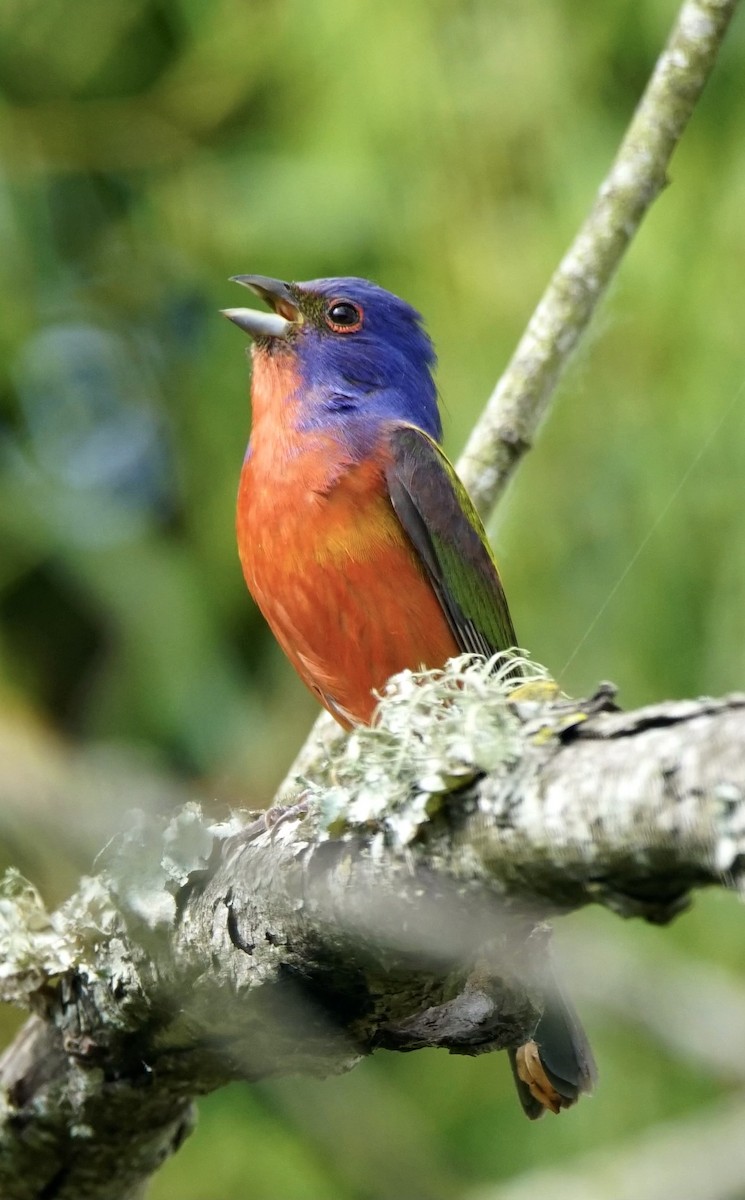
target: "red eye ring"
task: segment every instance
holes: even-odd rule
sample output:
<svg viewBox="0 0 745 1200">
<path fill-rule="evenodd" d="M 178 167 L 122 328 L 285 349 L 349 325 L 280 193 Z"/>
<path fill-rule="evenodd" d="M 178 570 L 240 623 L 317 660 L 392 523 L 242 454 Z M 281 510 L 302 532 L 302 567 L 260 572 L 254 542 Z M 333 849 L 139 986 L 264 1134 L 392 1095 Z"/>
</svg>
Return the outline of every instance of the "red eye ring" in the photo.
<svg viewBox="0 0 745 1200">
<path fill-rule="evenodd" d="M 343 297 L 339 297 L 332 300 L 327 304 L 324 315 L 325 322 L 329 329 L 337 333 L 345 334 L 357 332 L 361 327 L 363 322 L 363 310 L 358 304 Z"/>
</svg>

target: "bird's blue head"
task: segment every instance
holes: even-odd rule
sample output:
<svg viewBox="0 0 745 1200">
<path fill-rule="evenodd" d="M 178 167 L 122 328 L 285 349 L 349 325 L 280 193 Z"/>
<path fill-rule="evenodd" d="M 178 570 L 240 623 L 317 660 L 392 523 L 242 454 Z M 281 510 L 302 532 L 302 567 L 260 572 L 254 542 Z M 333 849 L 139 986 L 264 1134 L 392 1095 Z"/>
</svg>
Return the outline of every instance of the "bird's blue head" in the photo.
<svg viewBox="0 0 745 1200">
<path fill-rule="evenodd" d="M 435 352 L 417 311 L 395 295 L 366 280 L 352 277 L 320 279 L 303 283 L 286 283 L 261 276 L 236 276 L 235 281 L 247 286 L 271 306 L 271 313 L 248 309 L 225 309 L 225 315 L 255 339 L 258 354 L 291 353 L 307 400 L 303 413 L 304 427 L 327 426 L 340 423 L 345 429 L 361 432 L 389 419 L 413 423 L 439 441 L 442 432 L 433 374 Z"/>
</svg>

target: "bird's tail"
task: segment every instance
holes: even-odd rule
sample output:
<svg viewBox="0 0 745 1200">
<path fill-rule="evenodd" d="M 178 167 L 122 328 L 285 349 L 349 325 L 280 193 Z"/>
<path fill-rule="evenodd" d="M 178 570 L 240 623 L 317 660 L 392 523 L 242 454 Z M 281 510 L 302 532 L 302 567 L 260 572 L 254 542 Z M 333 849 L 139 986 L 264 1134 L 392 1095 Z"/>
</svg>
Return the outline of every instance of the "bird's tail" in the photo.
<svg viewBox="0 0 745 1200">
<path fill-rule="evenodd" d="M 544 1010 L 531 1040 L 508 1052 L 519 1098 L 526 1115 L 532 1120 L 539 1118 L 548 1110 L 557 1113 L 575 1103 L 581 1095 L 592 1091 L 597 1075 L 595 1062 L 586 1034 L 572 1004 L 555 981 Z"/>
</svg>

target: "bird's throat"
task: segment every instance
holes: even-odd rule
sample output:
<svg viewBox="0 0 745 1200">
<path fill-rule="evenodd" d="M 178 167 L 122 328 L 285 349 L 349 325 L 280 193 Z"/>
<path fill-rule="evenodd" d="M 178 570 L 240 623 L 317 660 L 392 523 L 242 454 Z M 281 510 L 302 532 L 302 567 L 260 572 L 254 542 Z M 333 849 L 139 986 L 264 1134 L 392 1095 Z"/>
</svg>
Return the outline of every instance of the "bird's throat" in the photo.
<svg viewBox="0 0 745 1200">
<path fill-rule="evenodd" d="M 300 399 L 301 378 L 298 369 L 297 357 L 289 347 L 266 348 L 262 346 L 255 346 L 252 352 L 252 362 L 253 366 L 251 387 L 252 425 L 254 437 L 259 431 L 264 432 L 265 427 L 295 427 Z"/>
</svg>

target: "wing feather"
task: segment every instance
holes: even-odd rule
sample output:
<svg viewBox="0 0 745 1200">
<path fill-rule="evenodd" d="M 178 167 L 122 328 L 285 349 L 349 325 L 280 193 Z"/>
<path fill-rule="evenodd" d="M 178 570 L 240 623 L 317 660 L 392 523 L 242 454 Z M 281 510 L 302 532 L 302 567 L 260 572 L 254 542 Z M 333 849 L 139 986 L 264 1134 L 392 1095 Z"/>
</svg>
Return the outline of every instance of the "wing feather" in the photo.
<svg viewBox="0 0 745 1200">
<path fill-rule="evenodd" d="M 385 479 L 393 508 L 418 554 L 460 650 L 487 656 L 516 644 L 516 638 L 500 577 L 481 520 L 455 470 L 436 442 L 420 429 L 407 424 L 396 424 L 389 431 L 390 458 Z"/>
</svg>

